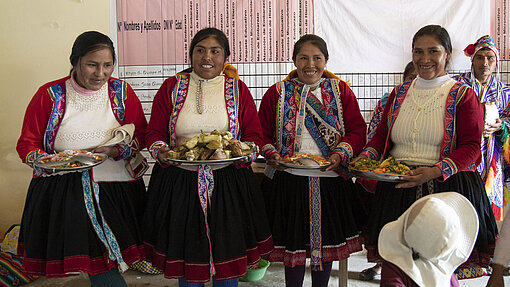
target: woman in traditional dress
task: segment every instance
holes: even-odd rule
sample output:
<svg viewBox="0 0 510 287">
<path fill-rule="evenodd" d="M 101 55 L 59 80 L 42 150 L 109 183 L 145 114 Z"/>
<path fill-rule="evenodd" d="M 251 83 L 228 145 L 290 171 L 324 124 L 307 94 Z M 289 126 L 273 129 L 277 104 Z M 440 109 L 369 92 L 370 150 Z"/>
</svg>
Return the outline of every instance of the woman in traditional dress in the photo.
<svg viewBox="0 0 510 287">
<path fill-rule="evenodd" d="M 451 78 L 446 71 L 446 67 L 451 57 L 452 48 L 449 34 L 443 27 L 436 25 L 429 25 L 422 28 L 414 35 L 412 43 L 413 61 L 419 75 L 415 80 L 398 85 L 390 95 L 379 124 L 373 137 L 359 157 L 381 160 L 391 156 L 413 168 L 409 174 L 403 177 L 404 183 L 378 181 L 368 216 L 368 240 L 366 244 L 369 262 L 381 262 L 377 247 L 377 241 L 381 228 L 387 223 L 395 220 L 414 202 L 423 196 L 434 193 L 448 191 L 457 191 L 466 197 L 476 209 L 479 217 L 480 228 L 475 248 L 466 264 L 474 263 L 487 267 L 492 256 L 497 230 L 493 214 L 485 192 L 484 184 L 476 170 L 480 160 L 480 140 L 483 129 L 483 109 L 475 93 L 470 87 Z"/>
<path fill-rule="evenodd" d="M 145 186 L 141 176 L 146 169 L 143 164 L 131 169 L 131 162 L 144 146 L 144 139 L 147 123 L 139 100 L 132 89 L 127 83 L 111 77 L 115 62 L 115 54 L 112 41 L 106 35 L 90 30 L 78 36 L 73 45 L 70 60 L 73 67 L 69 76 L 43 85 L 34 96 L 27 108 L 22 130 L 17 146 L 17 151 L 23 162 L 34 168 L 34 175 L 29 187 L 21 224 L 18 250 L 24 257 L 23 264 L 27 274 L 50 277 L 62 277 L 83 272 L 88 273 L 93 286 L 127 286 L 117 269 L 126 270 L 128 265 L 144 259 L 141 227 Z M 64 151 L 78 149 L 107 154 L 109 159 L 98 166 L 78 172 L 61 172 L 55 173 L 33 166 L 34 161 L 42 156 Z M 129 129 L 130 141 L 105 146 L 101 146 L 113 138 L 112 132 L 124 128 Z"/>
<path fill-rule="evenodd" d="M 368 125 L 367 134 L 367 142 L 371 139 L 375 133 L 376 129 L 379 124 L 381 120 L 382 115 L 390 93 L 385 93 L 379 101 L 374 109 L 373 114 L 371 120 Z M 368 208 L 368 203 L 371 199 L 374 192 L 377 181 L 369 179 L 361 179 L 356 179 L 361 185 L 363 187 L 360 191 L 360 196 L 366 211 Z M 359 275 L 359 279 L 365 281 L 369 281 L 373 280 L 375 276 L 380 275 L 381 271 L 381 264 L 377 262 L 374 266 L 365 269 L 361 271 Z M 403 82 L 411 81 L 416 78 L 417 74 L 414 65 L 411 60 L 406 66 L 403 72 Z"/>
<path fill-rule="evenodd" d="M 352 253 L 361 250 L 360 227 L 354 214 L 361 209 L 357 204 L 356 189 L 353 182 L 340 176 L 336 171 L 339 164 L 348 162 L 361 151 L 366 139 L 366 125 L 360 112 L 355 96 L 347 84 L 325 69 L 329 56 L 326 43 L 322 38 L 309 34 L 301 37 L 294 45 L 293 60 L 297 69 L 291 72 L 286 79 L 271 86 L 262 99 L 258 115 L 262 124 L 264 146 L 262 152 L 268 164 L 262 186 L 272 229 L 275 248 L 270 257 L 271 261 L 283 262 L 285 266 L 285 278 L 287 286 L 302 286 L 305 270 L 306 257 L 311 257 L 312 275 L 312 286 L 327 286 L 333 261 L 343 260 Z M 302 153 L 309 153 L 327 158 L 333 164 L 324 171 L 314 170 L 284 169 L 278 162 L 283 157 L 296 155 Z"/>
<path fill-rule="evenodd" d="M 213 286 L 237 286 L 239 277 L 246 275 L 247 265 L 255 264 L 272 250 L 273 244 L 265 212 L 262 194 L 255 176 L 250 166 L 253 157 L 235 164 L 207 165 L 177 165 L 169 159 L 170 150 L 183 144 L 197 135 L 214 131 L 228 132 L 241 141 L 261 143 L 261 129 L 253 99 L 246 85 L 237 78 L 237 70 L 226 62 L 230 52 L 228 41 L 223 32 L 214 28 L 206 28 L 196 33 L 191 43 L 189 54 L 192 66 L 191 72 L 180 73 L 165 80 L 154 99 L 147 136 L 147 141 L 151 154 L 157 161 L 154 167 L 149 185 L 144 224 L 144 234 L 147 256 L 154 266 L 164 272 L 165 278 L 179 278 L 179 286 L 202 286 L 213 277 Z"/>
</svg>

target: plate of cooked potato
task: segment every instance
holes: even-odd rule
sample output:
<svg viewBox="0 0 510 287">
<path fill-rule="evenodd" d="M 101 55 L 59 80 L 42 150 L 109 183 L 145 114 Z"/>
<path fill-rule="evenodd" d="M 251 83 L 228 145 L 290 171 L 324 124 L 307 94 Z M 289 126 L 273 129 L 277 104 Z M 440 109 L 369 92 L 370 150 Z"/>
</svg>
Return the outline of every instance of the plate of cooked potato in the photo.
<svg viewBox="0 0 510 287">
<path fill-rule="evenodd" d="M 215 130 L 208 134 L 202 133 L 188 140 L 183 144 L 177 146 L 170 151 L 167 159 L 171 161 L 182 165 L 221 164 L 229 163 L 249 157 L 252 154 L 258 152 L 258 146 L 252 142 L 243 142 L 234 138 L 230 132 L 220 132 Z"/>
</svg>

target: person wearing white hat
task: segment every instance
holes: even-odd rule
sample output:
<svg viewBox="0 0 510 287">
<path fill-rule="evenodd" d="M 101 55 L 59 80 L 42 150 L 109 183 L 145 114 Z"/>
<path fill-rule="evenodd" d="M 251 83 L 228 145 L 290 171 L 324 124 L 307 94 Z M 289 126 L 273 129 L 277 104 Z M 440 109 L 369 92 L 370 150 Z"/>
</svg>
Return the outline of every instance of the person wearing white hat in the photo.
<svg viewBox="0 0 510 287">
<path fill-rule="evenodd" d="M 479 225 L 477 212 L 470 202 L 462 195 L 457 192 L 443 192 L 423 197 L 412 204 L 397 220 L 387 223 L 382 229 L 379 236 L 378 245 L 379 253 L 384 260 L 382 270 L 380 286 L 408 287 L 421 286 L 432 286 L 436 287 L 449 286 L 460 286 L 457 278 L 454 274 L 454 270 L 469 258 L 477 237 Z"/>
</svg>

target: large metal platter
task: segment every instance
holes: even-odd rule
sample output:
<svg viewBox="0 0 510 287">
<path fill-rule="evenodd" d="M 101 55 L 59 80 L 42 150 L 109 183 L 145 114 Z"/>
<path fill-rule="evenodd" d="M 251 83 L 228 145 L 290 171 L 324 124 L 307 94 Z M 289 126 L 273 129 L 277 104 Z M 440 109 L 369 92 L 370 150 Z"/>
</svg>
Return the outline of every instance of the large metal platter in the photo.
<svg viewBox="0 0 510 287">
<path fill-rule="evenodd" d="M 246 158 L 250 155 L 247 155 L 243 156 L 231 158 L 218 160 L 200 160 L 192 161 L 176 159 L 167 159 L 175 163 L 177 163 L 181 165 L 192 165 L 192 166 L 205 164 L 209 165 L 228 164 L 238 160 L 240 160 L 244 158 Z"/>
<path fill-rule="evenodd" d="M 296 169 L 315 170 L 320 170 L 325 169 L 331 165 L 331 163 L 326 165 L 296 165 L 286 161 L 282 160 L 281 159 L 278 163 L 282 166 L 284 167 Z"/>
<path fill-rule="evenodd" d="M 89 169 L 102 163 L 109 157 L 105 154 L 99 153 L 92 153 L 92 155 L 87 154 L 83 153 L 79 153 L 71 157 L 67 157 L 62 160 L 53 161 L 53 159 L 58 158 L 63 156 L 56 154 L 52 154 L 45 156 L 39 158 L 34 161 L 35 166 L 46 170 L 54 172 L 61 171 L 77 171 L 82 170 Z M 68 166 L 69 163 L 74 161 L 79 162 L 83 165 L 77 166 Z"/>
<path fill-rule="evenodd" d="M 354 169 L 350 168 L 349 171 L 350 174 L 355 177 L 360 178 L 372 179 L 373 180 L 389 182 L 406 182 L 402 179 L 402 175 L 392 174 L 379 173 L 373 172 Z"/>
</svg>

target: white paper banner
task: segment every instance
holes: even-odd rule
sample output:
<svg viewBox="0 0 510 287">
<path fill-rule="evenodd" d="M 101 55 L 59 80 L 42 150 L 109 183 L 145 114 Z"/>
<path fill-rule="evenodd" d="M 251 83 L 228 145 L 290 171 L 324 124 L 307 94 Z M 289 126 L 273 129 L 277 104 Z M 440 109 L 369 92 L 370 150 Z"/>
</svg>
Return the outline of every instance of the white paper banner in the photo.
<svg viewBox="0 0 510 287">
<path fill-rule="evenodd" d="M 455 70 L 469 70 L 471 61 L 464 54 L 463 50 L 468 44 L 473 43 L 480 37 L 490 33 L 490 0 L 429 0 L 425 1 L 411 0 L 386 0 L 382 1 L 366 0 L 321 0 L 314 2 L 314 12 L 315 32 L 327 41 L 330 57 L 327 68 L 334 72 L 401 72 L 412 57 L 411 50 L 413 35 L 422 27 L 429 24 L 437 24 L 446 28 L 452 40 L 453 52 L 453 57 L 448 69 Z"/>
</svg>

